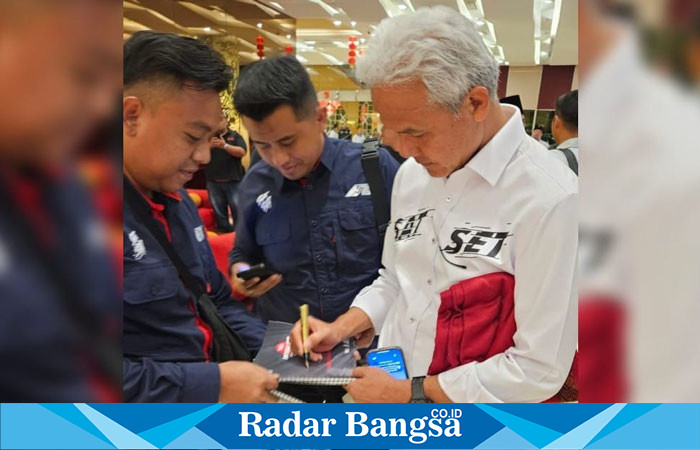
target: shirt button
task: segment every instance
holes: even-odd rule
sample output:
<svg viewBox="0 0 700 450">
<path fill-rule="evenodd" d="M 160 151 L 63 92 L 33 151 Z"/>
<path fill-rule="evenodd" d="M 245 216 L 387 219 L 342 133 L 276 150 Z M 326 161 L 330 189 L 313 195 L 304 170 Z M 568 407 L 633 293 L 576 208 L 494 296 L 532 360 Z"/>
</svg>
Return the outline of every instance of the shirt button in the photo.
<svg viewBox="0 0 700 450">
<path fill-rule="evenodd" d="M 158 292 L 159 291 L 157 286 L 153 285 L 155 286 L 152 286 L 150 291 L 151 293 L 151 295 L 156 295 Z"/>
<path fill-rule="evenodd" d="M 410 323 L 414 323 L 415 322 L 415 318 L 414 317 L 410 317 L 409 320 Z"/>
<path fill-rule="evenodd" d="M 320 262 L 322 259 L 321 255 L 316 255 L 316 260 Z"/>
<path fill-rule="evenodd" d="M 306 187 L 307 190 L 312 190 L 312 186 L 311 184 L 307 184 Z"/>
<path fill-rule="evenodd" d="M 326 294 L 328 291 L 328 289 L 326 288 L 322 288 L 321 292 L 324 294 Z"/>
<path fill-rule="evenodd" d="M 433 282 L 432 279 L 428 279 L 427 281 L 428 285 L 432 285 Z"/>
<path fill-rule="evenodd" d="M 314 228 L 315 227 L 318 225 L 318 222 L 314 220 L 314 221 L 311 222 L 311 224 Z"/>
<path fill-rule="evenodd" d="M 432 238 L 431 241 L 434 245 L 436 243 L 436 239 L 434 238 Z"/>
<path fill-rule="evenodd" d="M 447 202 L 450 202 L 452 200 L 451 197 L 452 196 L 447 196 L 446 199 Z"/>
</svg>

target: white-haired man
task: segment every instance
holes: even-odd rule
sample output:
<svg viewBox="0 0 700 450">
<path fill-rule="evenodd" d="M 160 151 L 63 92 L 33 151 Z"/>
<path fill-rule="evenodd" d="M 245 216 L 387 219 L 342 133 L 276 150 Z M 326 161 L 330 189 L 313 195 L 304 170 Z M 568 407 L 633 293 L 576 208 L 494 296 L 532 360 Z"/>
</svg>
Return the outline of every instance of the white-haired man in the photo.
<svg viewBox="0 0 700 450">
<path fill-rule="evenodd" d="M 382 269 L 376 281 L 357 295 L 349 311 L 330 324 L 310 318 L 311 335 L 304 344 L 314 360 L 342 339 L 357 335 L 363 345 L 378 331 L 380 347 L 397 346 L 402 348 L 411 380 L 396 380 L 379 368 L 360 367 L 354 372 L 355 380 L 345 387 L 356 401 L 375 402 L 535 402 L 547 400 L 560 391 L 571 368 L 577 340 L 576 267 L 577 229 L 577 182 L 574 174 L 525 133 L 518 108 L 499 104 L 496 98 L 498 67 L 471 21 L 445 7 L 434 7 L 382 21 L 357 66 L 357 77 L 371 88 L 375 109 L 380 113 L 384 129 L 402 156 L 409 158 L 401 167 L 394 182 L 390 228 L 385 240 Z M 298 323 L 291 337 L 294 352 L 303 352 Z"/>
</svg>

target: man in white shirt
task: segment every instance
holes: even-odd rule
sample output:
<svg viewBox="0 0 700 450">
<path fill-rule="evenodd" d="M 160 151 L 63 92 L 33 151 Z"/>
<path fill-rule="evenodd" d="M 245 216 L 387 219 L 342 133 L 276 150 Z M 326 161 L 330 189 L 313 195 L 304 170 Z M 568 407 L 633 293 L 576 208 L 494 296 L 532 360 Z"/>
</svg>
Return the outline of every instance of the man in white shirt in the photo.
<svg viewBox="0 0 700 450">
<path fill-rule="evenodd" d="M 327 134 L 328 137 L 330 138 L 337 139 L 339 138 L 339 134 L 338 132 L 339 128 L 338 124 L 334 124 L 332 128 Z"/>
<path fill-rule="evenodd" d="M 544 132 L 542 126 L 538 125 L 533 128 L 531 135 L 535 140 L 535 141 L 539 143 L 546 148 L 549 148 L 549 144 L 546 142 L 542 140 L 542 139 Z"/>
<path fill-rule="evenodd" d="M 547 400 L 559 392 L 571 368 L 577 341 L 576 263 L 577 233 L 577 182 L 574 174 L 549 155 L 548 151 L 525 133 L 518 108 L 499 104 L 496 95 L 498 66 L 471 22 L 447 7 L 434 7 L 382 21 L 357 66 L 357 77 L 371 88 L 376 112 L 380 112 L 385 133 L 391 133 L 398 152 L 409 159 L 401 166 L 394 183 L 390 224 L 386 234 L 381 275 L 358 295 L 349 311 L 330 324 L 310 317 L 310 335 L 304 344 L 314 361 L 344 338 L 356 336 L 360 345 L 367 344 L 378 331 L 380 347 L 397 346 L 402 348 L 411 380 L 397 380 L 381 369 L 361 366 L 354 371 L 355 380 L 346 387 L 356 402 L 535 402 Z M 292 333 L 292 349 L 297 355 L 303 352 L 298 323 Z"/>
<path fill-rule="evenodd" d="M 552 125 L 552 134 L 558 146 L 551 153 L 566 164 L 578 175 L 578 90 L 573 90 L 562 95 L 557 99 L 555 113 Z"/>
<path fill-rule="evenodd" d="M 352 142 L 357 143 L 362 143 L 366 140 L 366 136 L 361 128 L 357 128 L 357 132 L 352 138 Z"/>
</svg>

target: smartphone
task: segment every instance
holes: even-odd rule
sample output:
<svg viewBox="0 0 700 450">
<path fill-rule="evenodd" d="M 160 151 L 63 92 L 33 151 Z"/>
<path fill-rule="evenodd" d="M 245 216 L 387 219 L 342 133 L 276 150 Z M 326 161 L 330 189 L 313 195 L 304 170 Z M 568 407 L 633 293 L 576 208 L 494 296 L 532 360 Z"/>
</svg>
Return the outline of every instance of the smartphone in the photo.
<svg viewBox="0 0 700 450">
<path fill-rule="evenodd" d="M 382 368 L 396 379 L 408 379 L 408 376 L 402 351 L 399 347 L 386 347 L 388 348 L 375 349 L 368 352 L 367 357 L 368 366 Z"/>
<path fill-rule="evenodd" d="M 252 266 L 247 270 L 243 271 L 237 273 L 237 277 L 247 281 L 253 278 L 258 277 L 262 281 L 275 274 L 275 272 L 271 269 L 266 267 L 264 263 L 261 263 L 256 265 Z"/>
</svg>

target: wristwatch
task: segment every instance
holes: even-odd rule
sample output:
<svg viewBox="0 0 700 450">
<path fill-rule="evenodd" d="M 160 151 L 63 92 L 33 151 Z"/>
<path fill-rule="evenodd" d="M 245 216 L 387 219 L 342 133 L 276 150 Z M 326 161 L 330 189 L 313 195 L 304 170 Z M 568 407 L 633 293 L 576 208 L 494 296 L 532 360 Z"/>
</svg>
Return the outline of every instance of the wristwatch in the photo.
<svg viewBox="0 0 700 450">
<path fill-rule="evenodd" d="M 425 376 L 421 376 L 412 378 L 411 391 L 411 396 L 410 403 L 433 403 L 425 396 L 424 389 L 424 384 Z"/>
</svg>

